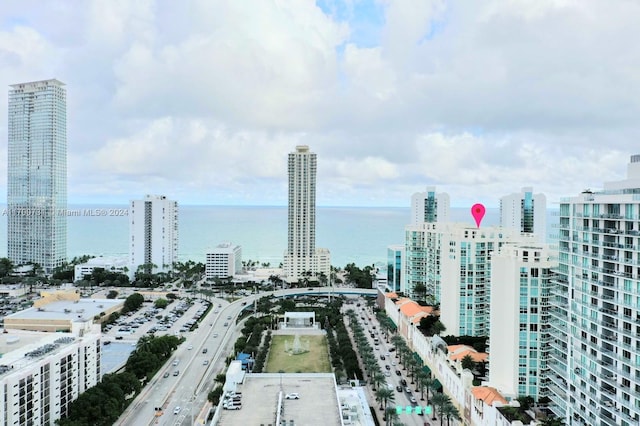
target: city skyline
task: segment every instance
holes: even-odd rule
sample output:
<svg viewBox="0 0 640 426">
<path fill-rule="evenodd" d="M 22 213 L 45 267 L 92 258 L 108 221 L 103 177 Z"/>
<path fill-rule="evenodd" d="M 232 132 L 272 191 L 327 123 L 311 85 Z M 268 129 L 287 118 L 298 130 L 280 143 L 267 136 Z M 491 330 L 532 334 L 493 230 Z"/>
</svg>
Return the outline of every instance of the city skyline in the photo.
<svg viewBox="0 0 640 426">
<path fill-rule="evenodd" d="M 433 185 L 450 195 L 454 207 L 482 202 L 488 206 L 498 206 L 497 196 L 531 184 L 553 204 L 563 196 L 624 177 L 617 166 L 633 153 L 640 131 L 636 118 L 640 111 L 634 75 L 640 61 L 630 40 L 638 39 L 640 7 L 632 2 L 558 1 L 533 2 L 481 1 L 463 5 L 454 1 L 319 1 L 261 2 L 259 6 L 230 1 L 208 2 L 43 2 L 7 0 L 0 12 L 0 79 L 6 87 L 16 82 L 60 78 L 69 90 L 69 201 L 76 204 L 125 202 L 144 193 L 163 193 L 188 205 L 286 205 L 285 153 L 300 144 L 310 145 L 323 158 L 317 178 L 326 183 L 318 194 L 318 206 L 407 206 L 405 196 Z M 7 104 L 0 105 L 0 132 L 7 134 Z"/>
</svg>

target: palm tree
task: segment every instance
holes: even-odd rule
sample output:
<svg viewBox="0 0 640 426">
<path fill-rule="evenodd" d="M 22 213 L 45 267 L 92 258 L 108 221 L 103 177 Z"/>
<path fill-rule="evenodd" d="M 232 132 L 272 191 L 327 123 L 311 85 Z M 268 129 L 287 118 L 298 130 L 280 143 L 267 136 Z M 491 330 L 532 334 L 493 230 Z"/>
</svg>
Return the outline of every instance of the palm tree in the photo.
<svg viewBox="0 0 640 426">
<path fill-rule="evenodd" d="M 475 366 L 476 364 L 473 359 L 471 355 L 467 354 L 461 360 L 461 367 L 468 370 L 472 372 L 475 370 Z"/>
<path fill-rule="evenodd" d="M 377 372 L 372 375 L 371 381 L 372 381 L 373 390 L 376 390 L 376 387 L 379 387 L 381 384 L 386 382 L 385 376 L 382 374 L 378 372 Z"/>
<path fill-rule="evenodd" d="M 418 362 L 414 356 L 413 355 L 409 355 L 405 362 L 406 367 L 408 368 L 411 381 L 411 385 L 415 383 L 414 378 L 414 373 L 415 373 Z"/>
<path fill-rule="evenodd" d="M 376 391 L 376 400 L 380 401 L 381 404 L 380 409 L 386 412 L 387 404 L 389 402 L 393 402 L 395 398 L 394 391 L 385 387 L 382 387 Z"/>
<path fill-rule="evenodd" d="M 442 413 L 441 411 L 444 406 L 447 402 L 450 402 L 450 398 L 446 395 L 442 393 L 437 393 L 435 394 L 434 394 L 431 400 L 432 404 L 434 408 L 433 416 L 433 420 L 437 419 L 436 418 L 436 409 L 440 416 L 440 423 L 442 423 Z"/>
<path fill-rule="evenodd" d="M 384 415 L 385 420 L 385 424 L 386 426 L 390 426 L 397 420 L 399 416 L 398 413 L 396 409 L 392 407 L 387 407 L 385 411 L 385 417 Z"/>
<path fill-rule="evenodd" d="M 425 387 L 427 391 L 427 400 L 429 397 L 429 387 L 434 380 L 423 370 L 419 370 L 416 377 L 417 385 L 417 389 L 421 394 L 421 400 L 423 401 L 425 400 L 424 395 Z"/>
<path fill-rule="evenodd" d="M 396 356 L 394 357 L 398 358 L 399 354 L 398 356 L 399 351 L 398 350 L 400 346 L 404 340 L 402 337 L 396 334 L 391 337 L 391 342 L 396 348 Z"/>
<path fill-rule="evenodd" d="M 451 418 L 455 420 L 461 420 L 460 414 L 458 409 L 449 401 L 449 402 L 445 403 L 443 407 L 442 407 L 440 411 L 441 421 L 442 423 L 442 418 L 443 416 L 447 418 L 447 426 L 449 426 Z"/>
</svg>

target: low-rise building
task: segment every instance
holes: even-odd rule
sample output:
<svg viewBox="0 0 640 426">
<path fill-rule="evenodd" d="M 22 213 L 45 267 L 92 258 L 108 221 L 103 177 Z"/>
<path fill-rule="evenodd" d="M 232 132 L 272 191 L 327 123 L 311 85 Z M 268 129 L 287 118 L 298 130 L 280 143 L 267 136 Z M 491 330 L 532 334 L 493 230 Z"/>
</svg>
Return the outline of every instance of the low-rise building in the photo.
<svg viewBox="0 0 640 426">
<path fill-rule="evenodd" d="M 91 275 L 97 267 L 108 271 L 121 273 L 127 275 L 129 279 L 133 278 L 134 271 L 130 270 L 129 266 L 130 266 L 127 258 L 115 257 L 101 257 L 90 258 L 86 263 L 79 264 L 74 267 L 74 280 L 76 281 L 83 280 L 87 275 Z"/>
<path fill-rule="evenodd" d="M 233 244 L 229 242 L 225 242 L 220 244 L 206 254 L 205 273 L 206 278 L 209 279 L 219 278 L 224 279 L 232 277 L 242 271 L 242 253 L 241 246 Z"/>
</svg>

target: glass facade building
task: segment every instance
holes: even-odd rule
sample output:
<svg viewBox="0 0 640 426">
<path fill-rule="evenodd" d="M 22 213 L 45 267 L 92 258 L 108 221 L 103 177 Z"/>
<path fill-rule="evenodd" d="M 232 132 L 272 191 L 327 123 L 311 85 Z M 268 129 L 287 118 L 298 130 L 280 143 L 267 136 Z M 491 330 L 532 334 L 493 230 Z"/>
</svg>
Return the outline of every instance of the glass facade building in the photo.
<svg viewBox="0 0 640 426">
<path fill-rule="evenodd" d="M 47 272 L 51 272 L 66 260 L 67 240 L 67 144 L 66 121 L 66 91 L 62 82 L 54 79 L 12 85 L 9 94 L 8 117 L 8 181 L 7 196 L 8 238 L 8 257 L 17 265 L 32 263 L 38 264 Z"/>
</svg>

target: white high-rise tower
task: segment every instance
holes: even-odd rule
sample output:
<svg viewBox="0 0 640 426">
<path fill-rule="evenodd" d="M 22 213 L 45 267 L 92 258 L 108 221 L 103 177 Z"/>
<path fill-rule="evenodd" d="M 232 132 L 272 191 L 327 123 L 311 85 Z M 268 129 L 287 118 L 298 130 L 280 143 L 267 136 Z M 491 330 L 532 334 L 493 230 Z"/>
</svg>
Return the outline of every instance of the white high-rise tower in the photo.
<svg viewBox="0 0 640 426">
<path fill-rule="evenodd" d="M 424 222 L 448 222 L 450 214 L 450 196 L 446 193 L 435 193 L 435 187 L 431 186 L 426 188 L 425 192 L 414 193 L 411 198 L 411 225 L 418 225 Z"/>
<path fill-rule="evenodd" d="M 552 411 L 570 425 L 617 425 L 628 426 L 640 424 L 640 169 L 640 155 L 632 155 L 626 180 L 605 183 L 602 191 L 593 192 L 588 190 L 560 201 L 558 252 L 558 265 L 551 313 L 553 336 L 550 369 Z"/>
<path fill-rule="evenodd" d="M 511 228 L 522 233 L 532 233 L 536 235 L 539 242 L 545 242 L 546 238 L 546 197 L 543 193 L 533 194 L 533 187 L 523 187 L 521 192 L 503 196 L 500 200 L 500 212 L 501 226 Z"/>
<path fill-rule="evenodd" d="M 67 237 L 67 145 L 66 122 L 66 91 L 62 82 L 53 79 L 12 85 L 9 94 L 8 121 L 8 187 L 7 191 L 8 223 L 8 257 L 16 264 L 37 263 L 48 273 L 66 261 Z"/>
<path fill-rule="evenodd" d="M 173 269 L 173 265 L 178 259 L 178 203 L 159 195 L 146 195 L 144 199 L 131 201 L 129 213 L 130 223 L 130 260 L 132 272 L 135 272 L 140 265 L 155 265 L 150 272 L 166 272 Z"/>
<path fill-rule="evenodd" d="M 323 274 L 328 278 L 330 271 L 329 250 L 316 250 L 316 186 L 317 156 L 309 150 L 308 146 L 302 145 L 296 147 L 296 151 L 289 154 L 288 159 L 288 243 L 284 261 L 284 266 L 286 277 L 289 282 L 296 282 Z"/>
</svg>

